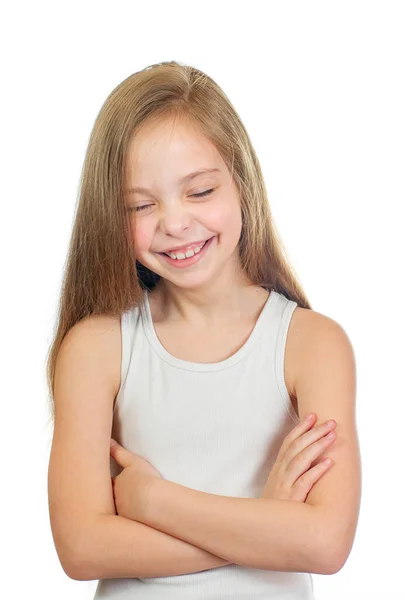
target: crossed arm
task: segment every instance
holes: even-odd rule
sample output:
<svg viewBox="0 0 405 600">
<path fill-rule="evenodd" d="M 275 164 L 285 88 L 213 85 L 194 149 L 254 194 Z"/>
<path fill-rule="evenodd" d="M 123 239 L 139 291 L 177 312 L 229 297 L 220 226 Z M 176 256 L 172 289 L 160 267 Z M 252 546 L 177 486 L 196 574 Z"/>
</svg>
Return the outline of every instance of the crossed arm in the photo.
<svg viewBox="0 0 405 600">
<path fill-rule="evenodd" d="M 336 572 L 340 567 L 337 551 L 323 535 L 328 525 L 328 520 L 317 507 L 289 500 L 275 500 L 263 498 L 239 498 L 210 494 L 194 490 L 170 481 L 157 479 L 142 522 L 132 520 L 116 515 L 100 515 L 96 523 L 88 524 L 86 539 L 81 545 L 84 554 L 77 558 L 78 566 L 73 578 L 82 580 L 130 577 L 158 577 L 196 572 L 235 563 L 239 565 L 269 570 L 320 573 L 324 574 Z"/>
<path fill-rule="evenodd" d="M 328 523 L 320 508 L 303 503 L 287 500 L 276 500 L 265 498 L 241 498 L 218 495 L 202 492 L 162 479 L 156 479 L 150 495 L 148 503 L 142 517 L 144 523 L 154 528 L 199 547 L 228 561 L 244 566 L 270 570 L 285 571 L 326 573 L 333 569 L 331 554 L 323 542 L 325 529 Z"/>
<path fill-rule="evenodd" d="M 123 518 L 117 515 L 99 515 L 97 525 L 93 524 L 87 545 L 82 543 L 83 553 L 78 559 L 82 575 L 79 579 L 97 579 L 113 577 L 153 577 L 199 571 L 232 563 L 268 570 L 323 573 L 335 573 L 343 566 L 351 550 L 356 528 L 360 499 L 360 459 L 355 422 L 354 400 L 355 394 L 354 358 L 349 340 L 342 329 L 330 319 L 317 314 L 310 319 L 321 319 L 310 351 L 302 362 L 302 374 L 297 380 L 297 394 L 301 413 L 316 412 L 319 423 L 333 416 L 337 422 L 337 441 L 326 452 L 333 460 L 333 466 L 312 488 L 305 503 L 263 498 L 236 498 L 200 492 L 167 480 L 156 480 L 142 523 Z M 178 561 L 182 568 L 173 566 Z"/>
</svg>

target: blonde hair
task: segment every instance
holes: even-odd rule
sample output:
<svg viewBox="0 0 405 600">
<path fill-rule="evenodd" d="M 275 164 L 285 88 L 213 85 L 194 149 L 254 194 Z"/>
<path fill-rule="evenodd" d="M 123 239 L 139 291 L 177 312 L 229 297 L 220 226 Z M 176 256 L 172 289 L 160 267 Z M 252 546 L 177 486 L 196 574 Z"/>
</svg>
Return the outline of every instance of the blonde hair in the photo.
<svg viewBox="0 0 405 600">
<path fill-rule="evenodd" d="M 229 99 L 213 79 L 196 68 L 172 61 L 152 65 L 129 76 L 112 91 L 103 104 L 92 129 L 80 179 L 80 192 L 63 277 L 58 310 L 58 318 L 47 356 L 46 370 L 51 406 L 51 414 L 54 419 L 54 381 L 56 358 L 65 335 L 74 324 L 90 314 L 104 314 L 117 317 L 142 301 L 144 287 L 151 288 L 160 277 L 136 261 L 128 214 L 125 209 L 124 192 L 125 162 L 129 143 L 142 125 L 161 118 L 186 118 L 195 123 L 215 146 L 226 164 L 238 188 L 242 215 L 242 230 L 239 243 L 241 265 L 253 283 L 278 292 L 305 308 L 312 308 L 290 264 L 272 218 L 260 164 L 245 127 Z"/>
</svg>

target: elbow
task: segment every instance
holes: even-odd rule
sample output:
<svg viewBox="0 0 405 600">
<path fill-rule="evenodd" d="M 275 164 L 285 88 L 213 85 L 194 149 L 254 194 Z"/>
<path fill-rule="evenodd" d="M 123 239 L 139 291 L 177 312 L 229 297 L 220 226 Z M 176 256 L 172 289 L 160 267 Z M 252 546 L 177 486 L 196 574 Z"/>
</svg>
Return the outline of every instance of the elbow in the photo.
<svg viewBox="0 0 405 600">
<path fill-rule="evenodd" d="M 351 550 L 351 545 L 349 549 L 347 544 L 343 543 L 336 537 L 325 540 L 324 543 L 319 544 L 318 565 L 318 573 L 321 574 L 330 575 L 338 573 L 343 567 L 347 560 Z"/>
<path fill-rule="evenodd" d="M 354 542 L 356 527 L 353 521 L 338 519 L 333 515 L 330 515 L 317 527 L 318 534 L 317 553 L 319 573 L 329 575 L 338 573 L 344 566 L 350 554 Z"/>
<path fill-rule="evenodd" d="M 102 540 L 93 538 L 89 534 L 88 536 L 83 544 L 78 544 L 74 551 L 70 555 L 70 559 L 66 565 L 65 571 L 70 578 L 79 581 L 88 581 L 101 579 L 103 577 L 100 568 L 99 560 L 100 556 L 99 550 L 104 547 L 101 541 Z"/>
<path fill-rule="evenodd" d="M 95 558 L 96 554 L 93 550 L 94 544 L 91 543 L 92 536 L 90 534 L 89 528 L 85 528 L 85 536 L 83 527 L 79 531 L 74 534 L 71 530 L 67 540 L 60 535 L 54 535 L 54 541 L 58 557 L 63 570 L 70 579 L 81 581 L 99 579 L 96 572 L 96 562 Z"/>
<path fill-rule="evenodd" d="M 67 576 L 71 579 L 79 581 L 88 581 L 98 579 L 100 578 L 96 572 L 96 568 L 93 560 L 90 559 L 95 556 L 88 552 L 84 553 L 75 552 L 77 553 L 72 553 L 68 560 L 61 561 L 62 567 Z"/>
<path fill-rule="evenodd" d="M 321 568 L 323 569 L 319 571 L 320 574 L 329 575 L 335 574 L 339 572 L 343 567 L 347 559 L 347 555 L 343 560 L 341 557 L 337 557 L 333 556 L 332 558 L 327 561 L 324 560 Z"/>
<path fill-rule="evenodd" d="M 324 558 L 322 562 L 318 561 L 316 573 L 324 575 L 330 575 L 335 574 L 341 570 L 345 561 L 343 562 L 335 560 L 327 560 Z"/>
<path fill-rule="evenodd" d="M 54 540 L 56 552 L 61 566 L 64 572 L 70 579 L 77 580 L 83 580 L 84 576 L 82 566 L 82 562 L 72 550 L 66 546 L 61 540 L 57 540 L 54 535 Z"/>
<path fill-rule="evenodd" d="M 87 579 L 85 575 L 84 571 L 79 560 L 72 560 L 66 561 L 61 562 L 62 567 L 67 576 L 71 579 L 79 581 L 83 581 Z"/>
<path fill-rule="evenodd" d="M 119 518 L 115 515 L 104 513 L 96 516 L 93 520 L 88 519 L 85 525 L 81 525 L 76 531 L 77 535 L 71 537 L 69 557 L 65 562 L 64 570 L 70 578 L 79 581 L 89 581 L 103 579 L 104 577 L 102 564 L 106 564 L 106 554 L 108 547 L 108 532 L 105 528 L 104 524 Z"/>
<path fill-rule="evenodd" d="M 61 566 L 66 575 L 71 579 L 79 581 L 91 580 L 89 567 L 88 562 L 88 553 L 86 561 L 86 554 L 77 552 L 77 549 L 73 550 L 68 550 L 60 545 L 56 549 Z"/>
</svg>

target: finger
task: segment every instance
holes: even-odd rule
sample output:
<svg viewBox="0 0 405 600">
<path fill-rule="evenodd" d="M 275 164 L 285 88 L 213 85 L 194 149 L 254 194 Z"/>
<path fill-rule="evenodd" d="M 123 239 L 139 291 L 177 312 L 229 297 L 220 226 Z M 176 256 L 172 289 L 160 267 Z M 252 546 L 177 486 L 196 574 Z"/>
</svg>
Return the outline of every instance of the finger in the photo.
<svg viewBox="0 0 405 600">
<path fill-rule="evenodd" d="M 278 456 L 280 461 L 282 461 L 289 450 L 290 446 L 306 432 L 313 427 L 317 419 L 317 415 L 313 413 L 309 413 L 305 418 L 300 421 L 297 426 L 294 427 L 284 439 L 282 444 L 280 448 Z"/>
<path fill-rule="evenodd" d="M 297 480 L 301 476 L 309 470 L 312 464 L 335 440 L 337 435 L 335 431 L 329 431 L 334 429 L 334 425 L 328 426 L 322 424 L 299 438 L 293 443 L 287 451 L 281 466 L 284 473 L 284 477 L 288 485 L 292 487 Z M 320 436 L 320 439 L 315 439 L 315 442 L 299 451 L 300 447 L 312 438 L 316 438 Z M 335 436 L 329 439 L 326 434 L 332 433 Z"/>
<path fill-rule="evenodd" d="M 295 456 L 286 469 L 286 473 L 292 485 L 301 476 L 308 472 L 312 464 L 327 448 L 333 444 L 337 437 L 335 432 L 331 432 L 335 435 L 332 439 L 325 436 Z M 322 461 L 317 464 L 322 464 Z"/>
<path fill-rule="evenodd" d="M 304 457 L 305 462 L 311 464 L 330 446 L 336 441 L 337 437 L 337 432 L 332 430 L 328 434 L 323 436 L 323 437 L 304 449 L 301 453 Z"/>
<path fill-rule="evenodd" d="M 303 496 L 305 497 L 309 493 L 313 486 L 332 465 L 333 460 L 329 459 L 325 459 L 307 471 L 301 476 L 297 480 L 294 484 L 293 488 L 298 494 L 300 498 Z"/>
<path fill-rule="evenodd" d="M 301 453 L 307 448 L 309 448 L 313 443 L 322 438 L 336 428 L 336 421 L 332 419 L 331 420 L 310 429 L 310 430 L 303 433 L 291 443 L 285 454 L 285 462 L 291 462 Z"/>
<path fill-rule="evenodd" d="M 110 440 L 110 452 L 111 456 L 115 459 L 118 464 L 124 468 L 130 465 L 133 459 L 133 454 L 115 441 L 112 437 Z"/>
</svg>

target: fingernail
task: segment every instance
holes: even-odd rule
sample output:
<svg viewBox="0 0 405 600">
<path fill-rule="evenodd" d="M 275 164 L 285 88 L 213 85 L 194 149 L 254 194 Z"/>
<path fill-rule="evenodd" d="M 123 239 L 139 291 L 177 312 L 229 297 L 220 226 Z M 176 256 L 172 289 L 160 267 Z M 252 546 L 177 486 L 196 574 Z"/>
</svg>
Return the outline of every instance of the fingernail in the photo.
<svg viewBox="0 0 405 600">
<path fill-rule="evenodd" d="M 111 438 L 110 441 L 110 447 L 112 447 L 116 442 L 115 440 Z"/>
<path fill-rule="evenodd" d="M 313 418 L 314 414 L 312 413 L 310 413 L 304 418 L 309 421 Z"/>
</svg>

